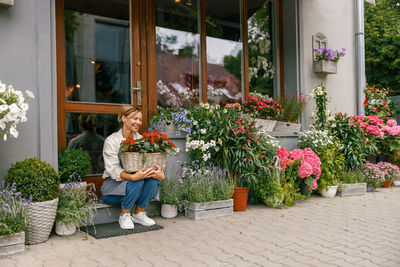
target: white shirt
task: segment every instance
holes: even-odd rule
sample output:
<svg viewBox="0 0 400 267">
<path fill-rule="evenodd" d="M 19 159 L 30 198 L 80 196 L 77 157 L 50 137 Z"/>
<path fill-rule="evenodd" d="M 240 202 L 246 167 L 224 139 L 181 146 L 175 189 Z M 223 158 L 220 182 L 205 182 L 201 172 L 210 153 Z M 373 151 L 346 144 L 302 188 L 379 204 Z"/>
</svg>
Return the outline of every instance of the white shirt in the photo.
<svg viewBox="0 0 400 267">
<path fill-rule="evenodd" d="M 119 131 L 112 134 L 105 139 L 103 150 L 103 154 L 105 169 L 102 177 L 105 179 L 109 177 L 117 181 L 122 181 L 123 179 L 119 176 L 123 170 L 120 164 L 119 156 L 118 155 L 120 147 L 121 142 L 126 139 L 122 134 L 122 128 Z M 143 137 L 137 132 L 134 137 L 135 140 Z"/>
</svg>

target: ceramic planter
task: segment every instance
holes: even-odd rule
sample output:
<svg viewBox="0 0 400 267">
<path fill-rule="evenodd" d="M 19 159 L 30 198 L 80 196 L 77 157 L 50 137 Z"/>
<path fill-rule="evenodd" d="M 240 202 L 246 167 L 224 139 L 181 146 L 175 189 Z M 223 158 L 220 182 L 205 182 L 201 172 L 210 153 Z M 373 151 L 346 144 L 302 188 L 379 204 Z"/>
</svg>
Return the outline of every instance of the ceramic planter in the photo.
<svg viewBox="0 0 400 267">
<path fill-rule="evenodd" d="M 273 131 L 282 132 L 300 132 L 301 130 L 301 124 L 296 123 L 292 123 L 281 121 L 277 121 L 273 129 Z"/>
<path fill-rule="evenodd" d="M 175 218 L 177 216 L 178 212 L 178 207 L 176 205 L 162 204 L 161 207 L 161 216 L 164 218 Z"/>
<path fill-rule="evenodd" d="M 20 232 L 10 236 L 4 235 L 0 235 L 0 257 L 4 256 L 8 256 L 20 253 L 23 253 L 25 250 L 25 234 L 24 232 Z"/>
<path fill-rule="evenodd" d="M 201 203 L 188 203 L 185 208 L 185 216 L 190 218 L 194 220 L 213 218 L 224 216 L 233 215 L 233 207 L 234 203 L 233 199 L 228 199 L 230 200 L 225 200 L 209 202 Z"/>
<path fill-rule="evenodd" d="M 55 232 L 57 235 L 62 236 L 67 236 L 75 234 L 76 230 L 77 230 L 77 226 L 73 223 L 69 223 L 67 224 L 61 221 L 56 221 Z"/>
<path fill-rule="evenodd" d="M 261 127 L 260 130 L 260 131 L 267 132 L 272 132 L 274 128 L 277 121 L 276 120 L 272 120 L 262 119 L 256 118 L 255 121 L 255 126 L 257 127 Z"/>
<path fill-rule="evenodd" d="M 235 187 L 234 190 L 233 198 L 234 208 L 233 206 L 234 211 L 245 211 L 247 208 L 247 204 L 248 198 L 249 188 L 243 187 Z"/>
<path fill-rule="evenodd" d="M 365 183 L 354 183 L 352 184 L 341 184 L 338 189 L 337 194 L 339 196 L 353 196 L 364 195 L 366 192 L 367 188 L 367 184 Z"/>
<path fill-rule="evenodd" d="M 323 189 L 321 192 L 322 197 L 329 198 L 334 198 L 336 194 L 338 187 L 339 186 L 327 186 L 327 189 Z"/>
<path fill-rule="evenodd" d="M 313 64 L 313 70 L 315 73 L 330 74 L 336 74 L 337 72 L 337 62 L 330 61 L 324 60 L 320 60 L 322 61 L 314 61 Z"/>
</svg>

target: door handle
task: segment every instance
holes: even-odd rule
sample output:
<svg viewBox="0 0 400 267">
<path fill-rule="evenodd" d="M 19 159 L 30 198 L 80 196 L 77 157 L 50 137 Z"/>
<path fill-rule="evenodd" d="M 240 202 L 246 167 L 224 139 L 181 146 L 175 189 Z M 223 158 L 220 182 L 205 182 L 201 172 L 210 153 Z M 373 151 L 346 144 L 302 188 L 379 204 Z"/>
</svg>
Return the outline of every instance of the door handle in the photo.
<svg viewBox="0 0 400 267">
<path fill-rule="evenodd" d="M 139 106 L 141 106 L 142 99 L 141 94 L 142 90 L 141 85 L 141 81 L 137 81 L 136 86 L 137 87 L 131 87 L 131 104 L 134 105 L 133 100 L 133 96 L 134 92 L 136 92 L 136 96 L 137 102 L 136 104 Z"/>
</svg>

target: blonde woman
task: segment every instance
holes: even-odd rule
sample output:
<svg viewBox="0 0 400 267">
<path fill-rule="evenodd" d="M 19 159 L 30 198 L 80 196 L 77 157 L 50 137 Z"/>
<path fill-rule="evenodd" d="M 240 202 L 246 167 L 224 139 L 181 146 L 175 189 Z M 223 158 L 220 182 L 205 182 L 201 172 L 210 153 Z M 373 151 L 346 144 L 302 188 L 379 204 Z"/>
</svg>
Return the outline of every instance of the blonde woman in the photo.
<svg viewBox="0 0 400 267">
<path fill-rule="evenodd" d="M 131 105 L 127 105 L 123 107 L 118 116 L 118 120 L 121 125 L 121 129 L 106 138 L 103 149 L 103 153 L 105 168 L 103 176 L 104 182 L 101 188 L 102 197 L 105 203 L 117 206 L 121 206 L 121 212 L 119 220 L 120 227 L 123 229 L 134 229 L 134 223 L 138 223 L 147 226 L 155 225 L 155 221 L 149 218 L 146 214 L 145 210 L 151 200 L 155 196 L 160 180 L 164 179 L 164 174 L 161 168 L 156 165 L 152 168 L 144 168 L 134 173 L 124 172 L 118 155 L 121 141 L 129 137 L 136 139 L 142 138 L 138 132 L 142 124 L 142 114 L 139 108 Z M 131 216 L 131 210 L 136 203 L 136 209 Z"/>
</svg>

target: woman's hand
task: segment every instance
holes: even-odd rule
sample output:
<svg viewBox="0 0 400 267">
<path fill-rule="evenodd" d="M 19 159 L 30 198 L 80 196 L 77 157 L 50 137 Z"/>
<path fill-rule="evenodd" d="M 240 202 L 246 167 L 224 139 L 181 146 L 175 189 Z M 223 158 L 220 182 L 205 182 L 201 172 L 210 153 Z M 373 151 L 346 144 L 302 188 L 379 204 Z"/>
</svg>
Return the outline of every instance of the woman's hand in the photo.
<svg viewBox="0 0 400 267">
<path fill-rule="evenodd" d="M 154 167 L 152 177 L 161 181 L 161 180 L 164 179 L 164 175 L 165 176 L 163 171 L 160 166 L 156 165 L 154 165 Z"/>
<path fill-rule="evenodd" d="M 133 174 L 132 175 L 132 180 L 134 181 L 148 178 L 153 177 L 154 170 L 152 169 L 154 168 L 142 168 L 142 169 Z"/>
</svg>

